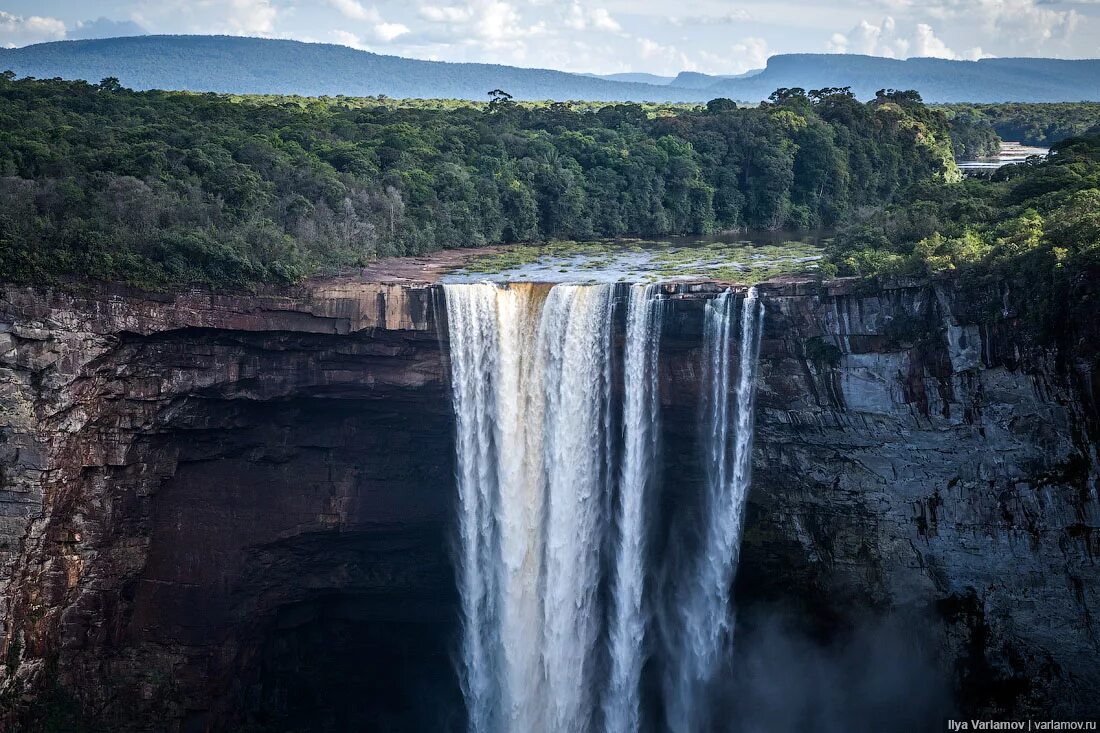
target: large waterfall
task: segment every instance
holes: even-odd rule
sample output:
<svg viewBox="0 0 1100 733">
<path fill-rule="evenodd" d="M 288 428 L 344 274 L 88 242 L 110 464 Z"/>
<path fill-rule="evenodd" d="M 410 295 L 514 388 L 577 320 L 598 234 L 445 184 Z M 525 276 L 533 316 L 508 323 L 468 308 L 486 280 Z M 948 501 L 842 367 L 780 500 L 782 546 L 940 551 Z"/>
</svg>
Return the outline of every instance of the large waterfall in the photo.
<svg viewBox="0 0 1100 733">
<path fill-rule="evenodd" d="M 659 286 L 631 285 L 624 312 L 616 307 L 615 285 L 500 286 L 487 284 L 445 284 L 456 419 L 459 505 L 458 568 L 462 615 L 461 676 L 471 732 L 634 732 L 643 727 L 641 684 L 648 656 L 662 653 L 675 681 L 668 692 L 684 698 L 665 706 L 687 721 L 703 703 L 697 682 L 713 674 L 728 635 L 728 594 L 735 565 L 751 453 L 752 387 L 762 311 L 753 291 L 744 301 L 738 369 L 728 364 L 736 299 L 725 293 L 708 304 L 706 313 L 704 409 L 707 517 L 698 565 L 686 585 L 675 648 L 656 650 L 648 632 L 650 564 L 648 507 L 657 486 L 659 442 L 658 357 L 661 306 Z M 617 314 L 624 323 L 621 357 L 615 348 Z"/>
</svg>

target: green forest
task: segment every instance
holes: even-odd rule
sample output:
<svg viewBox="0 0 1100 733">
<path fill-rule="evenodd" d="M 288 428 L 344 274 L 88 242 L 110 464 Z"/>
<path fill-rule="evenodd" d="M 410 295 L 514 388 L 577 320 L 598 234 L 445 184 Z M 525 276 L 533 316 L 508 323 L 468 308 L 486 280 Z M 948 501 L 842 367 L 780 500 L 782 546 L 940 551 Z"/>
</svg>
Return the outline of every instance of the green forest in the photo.
<svg viewBox="0 0 1100 733">
<path fill-rule="evenodd" d="M 98 83 L 21 79 L 9 73 L 0 78 L 0 279 L 36 283 L 88 277 L 157 288 L 192 283 L 244 288 L 260 282 L 292 282 L 314 273 L 367 263 L 378 257 L 505 242 L 704 233 L 731 229 L 835 226 L 851 212 L 893 202 L 914 185 L 957 180 L 945 115 L 925 107 L 915 93 L 887 91 L 865 104 L 843 89 L 781 90 L 760 106 L 748 110 L 721 98 L 699 107 L 656 110 L 632 104 L 573 107 L 567 104 L 518 105 L 499 89 L 487 105 L 419 105 L 327 99 L 235 97 L 175 92 L 131 92 L 111 78 Z"/>
<path fill-rule="evenodd" d="M 920 184 L 913 187 L 903 201 L 876 211 L 867 210 L 854 214 L 831 241 L 825 275 L 928 275 L 950 272 L 960 277 L 1007 283 L 1028 298 L 1028 315 L 1032 322 L 1050 333 L 1063 330 L 1048 328 L 1071 317 L 1096 317 L 1096 286 L 1100 284 L 1100 133 L 1055 143 L 1048 159 L 1002 167 L 989 179 L 968 179 L 953 185 Z"/>
<path fill-rule="evenodd" d="M 1100 105 L 955 105 L 945 110 L 928 108 L 914 92 L 884 91 L 865 104 L 843 89 L 781 89 L 759 107 L 745 108 L 720 98 L 702 106 L 611 104 L 518 104 L 499 89 L 487 103 L 132 92 L 110 79 L 99 83 L 17 79 L 0 75 L 0 280 L 35 284 L 100 278 L 157 290 L 191 284 L 245 289 L 369 263 L 378 257 L 499 243 L 637 236 L 696 235 L 736 229 L 828 228 L 835 230 L 822 271 L 827 275 L 925 275 L 941 272 L 1022 280 L 1044 300 L 1036 312 L 1054 314 L 1071 289 L 1100 270 L 1100 135 L 1095 132 Z M 1033 130 L 1020 140 L 1037 144 L 1092 130 L 1054 144 L 1050 159 L 1002 168 L 989 179 L 961 179 L 952 159 L 962 120 L 972 127 Z"/>
</svg>

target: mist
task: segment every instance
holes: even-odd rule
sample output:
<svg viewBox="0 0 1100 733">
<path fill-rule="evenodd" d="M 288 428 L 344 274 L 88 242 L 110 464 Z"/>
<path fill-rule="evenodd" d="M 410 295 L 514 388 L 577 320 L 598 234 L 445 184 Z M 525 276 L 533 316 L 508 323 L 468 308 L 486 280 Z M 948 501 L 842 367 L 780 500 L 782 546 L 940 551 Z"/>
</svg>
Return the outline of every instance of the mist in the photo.
<svg viewBox="0 0 1100 733">
<path fill-rule="evenodd" d="M 811 637 L 779 609 L 772 608 L 748 613 L 737 630 L 733 652 L 714 691 L 712 730 L 734 733 L 782 733 L 811 730 L 817 733 L 849 733 L 887 730 L 897 732 L 938 730 L 952 709 L 950 680 L 936 661 L 936 641 L 930 620 L 898 615 L 868 619 L 825 640 Z"/>
</svg>

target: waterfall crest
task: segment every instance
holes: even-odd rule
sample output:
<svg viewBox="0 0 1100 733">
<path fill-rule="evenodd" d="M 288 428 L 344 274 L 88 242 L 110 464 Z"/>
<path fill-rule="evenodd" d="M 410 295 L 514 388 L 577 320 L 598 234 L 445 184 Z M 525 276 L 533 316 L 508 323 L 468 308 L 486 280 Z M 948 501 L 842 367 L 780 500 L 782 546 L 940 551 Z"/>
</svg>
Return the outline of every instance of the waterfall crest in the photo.
<svg viewBox="0 0 1100 733">
<path fill-rule="evenodd" d="M 631 285 L 626 304 L 621 363 L 614 360 L 615 285 L 499 286 L 486 284 L 445 284 L 456 429 L 458 498 L 458 577 L 462 618 L 461 677 L 471 732 L 631 733 L 644 727 L 640 686 L 650 644 L 647 640 L 648 510 L 658 475 L 660 287 Z M 668 693 L 685 701 L 669 720 L 675 730 L 690 730 L 699 701 L 698 682 L 713 674 L 728 632 L 728 595 L 734 572 L 751 456 L 752 388 L 763 308 L 752 290 L 742 309 L 739 365 L 734 374 L 729 360 L 736 300 L 727 292 L 707 304 L 705 328 L 704 405 L 707 510 L 702 550 L 677 619 L 680 642 L 665 665 L 677 672 Z"/>
</svg>

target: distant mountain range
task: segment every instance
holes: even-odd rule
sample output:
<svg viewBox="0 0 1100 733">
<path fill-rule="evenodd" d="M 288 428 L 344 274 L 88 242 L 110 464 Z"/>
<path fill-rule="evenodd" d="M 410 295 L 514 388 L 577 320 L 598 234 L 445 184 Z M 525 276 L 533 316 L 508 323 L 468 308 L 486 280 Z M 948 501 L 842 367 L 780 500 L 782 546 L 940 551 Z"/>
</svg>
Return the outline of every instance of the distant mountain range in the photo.
<svg viewBox="0 0 1100 733">
<path fill-rule="evenodd" d="M 520 99 L 679 102 L 703 102 L 720 96 L 747 102 L 758 102 L 779 87 L 851 86 L 858 97 L 866 99 L 882 88 L 917 89 L 927 102 L 1043 102 L 1100 100 L 1100 60 L 1062 60 L 1035 58 L 984 59 L 976 62 L 918 58 L 901 61 L 869 56 L 825 54 L 791 54 L 770 57 L 765 69 L 736 76 L 714 76 L 685 71 L 675 78 L 644 74 L 589 75 L 499 65 L 424 61 L 369 53 L 342 46 L 281 40 L 215 36 L 140 36 L 135 37 L 43 43 L 16 49 L 0 49 L 0 70 L 10 69 L 20 76 L 57 77 L 93 81 L 113 75 L 126 87 L 243 93 L 451 98 L 485 100 L 487 92 L 500 87 Z"/>
<path fill-rule="evenodd" d="M 1100 60 L 1065 60 L 1041 58 L 993 58 L 976 61 L 958 61 L 929 58 L 915 58 L 900 60 L 854 55 L 826 54 L 791 54 L 770 57 L 764 71 L 754 76 L 716 83 L 706 89 L 714 95 L 749 100 L 762 99 L 779 87 L 820 88 L 830 86 L 850 86 L 857 96 L 864 99 L 872 97 L 881 88 L 916 89 L 928 103 L 963 102 L 1055 102 L 1100 100 Z"/>
</svg>

